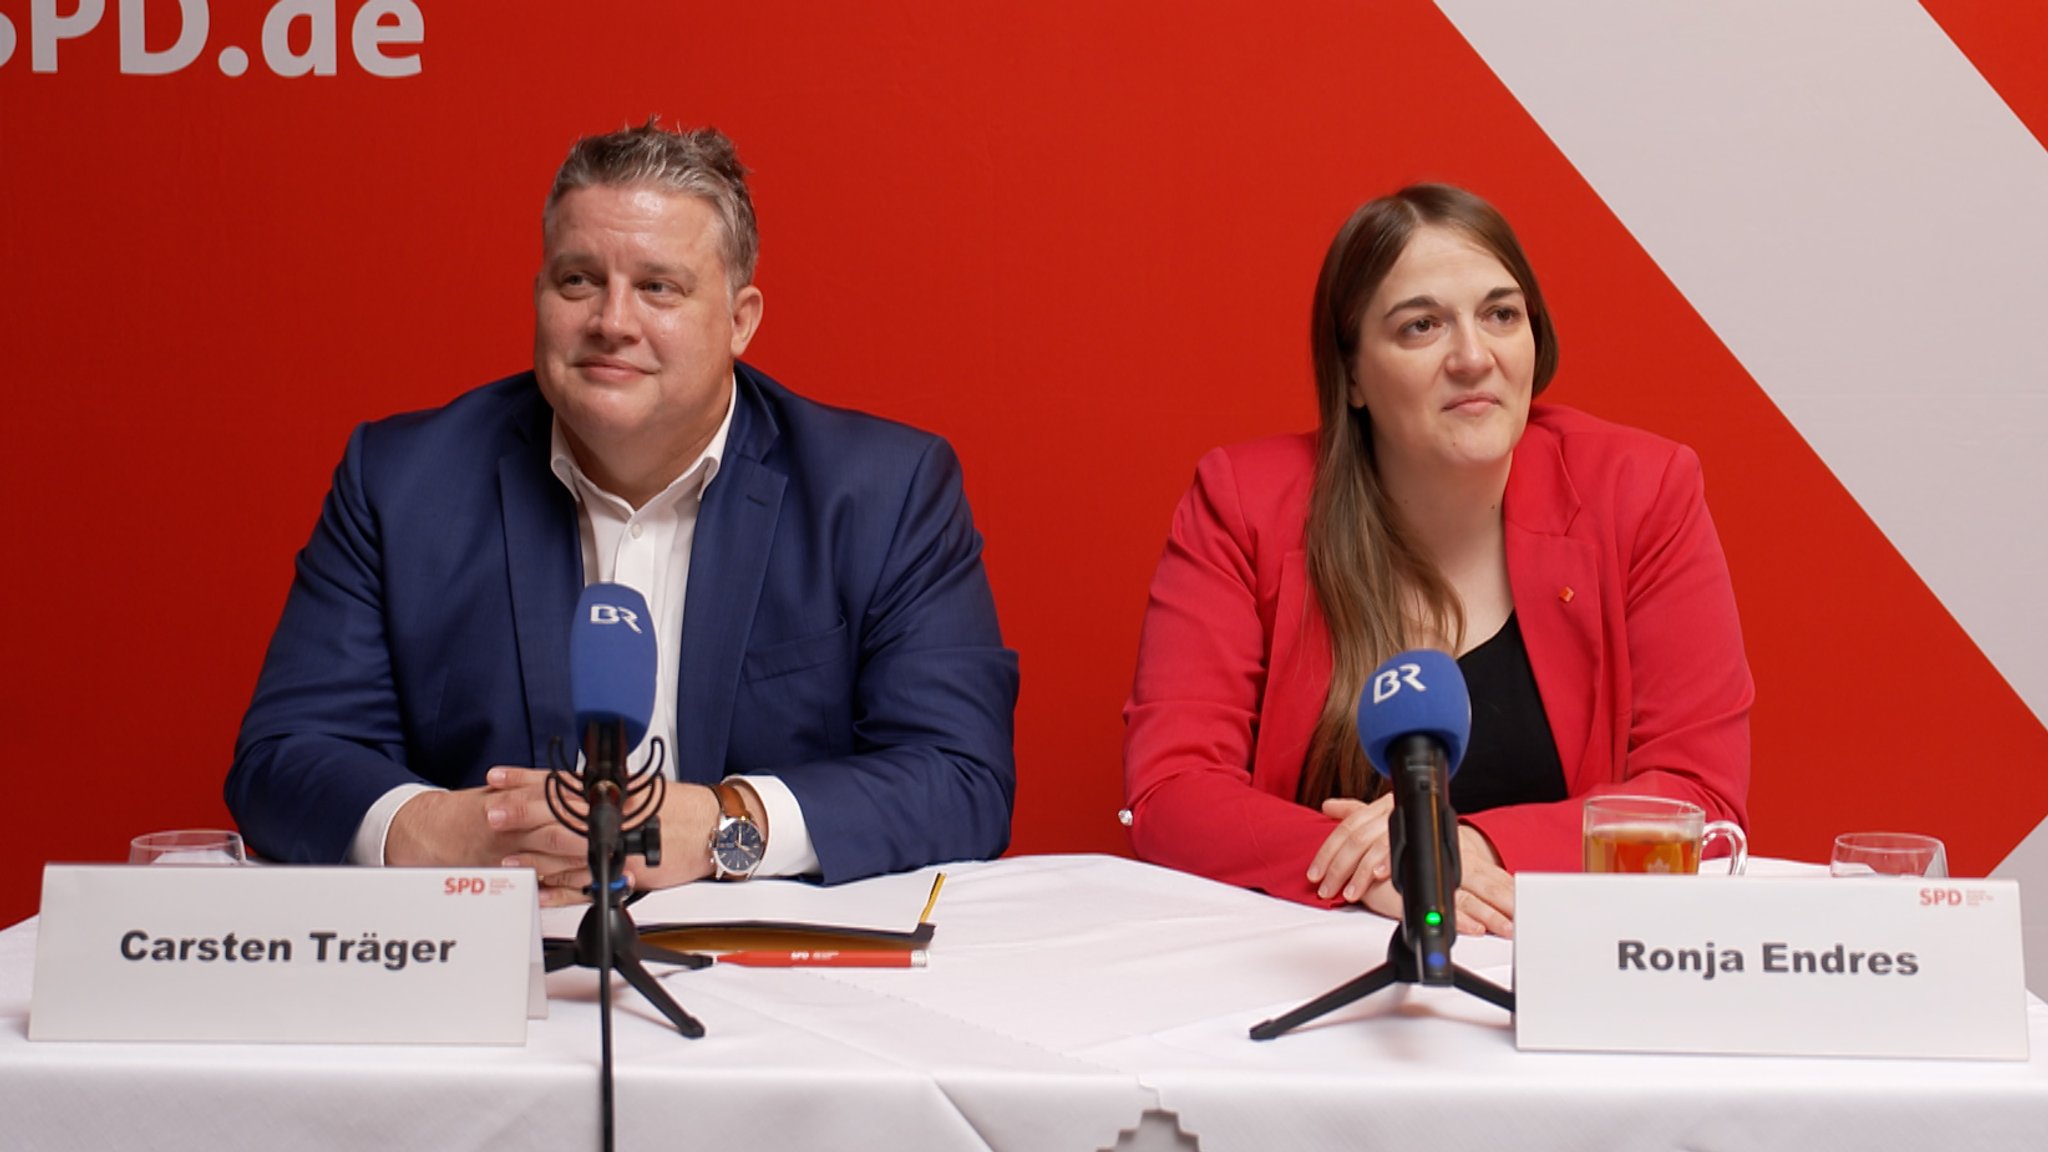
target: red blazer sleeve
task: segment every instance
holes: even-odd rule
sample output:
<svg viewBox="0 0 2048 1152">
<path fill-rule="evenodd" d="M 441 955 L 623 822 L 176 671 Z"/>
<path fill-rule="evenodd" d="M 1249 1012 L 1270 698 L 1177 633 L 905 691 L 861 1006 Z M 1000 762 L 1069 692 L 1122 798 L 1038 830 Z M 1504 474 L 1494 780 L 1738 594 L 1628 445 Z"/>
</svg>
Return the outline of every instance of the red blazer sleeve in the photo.
<svg viewBox="0 0 2048 1152">
<path fill-rule="evenodd" d="M 1292 790 L 1300 767 L 1255 782 L 1254 773 L 1285 552 L 1300 549 L 1301 511 L 1288 515 L 1287 504 L 1306 507 L 1301 468 L 1284 483 L 1268 483 L 1264 467 L 1250 467 L 1253 492 L 1248 495 L 1233 449 L 1217 449 L 1200 460 L 1193 486 L 1178 507 L 1153 581 L 1141 636 L 1132 695 L 1125 709 L 1125 772 L 1132 844 L 1141 859 L 1306 903 L 1325 905 L 1305 878 L 1306 867 L 1336 822 L 1294 801 Z M 1255 450 L 1282 451 L 1305 449 L 1300 437 L 1249 446 Z"/>
</svg>

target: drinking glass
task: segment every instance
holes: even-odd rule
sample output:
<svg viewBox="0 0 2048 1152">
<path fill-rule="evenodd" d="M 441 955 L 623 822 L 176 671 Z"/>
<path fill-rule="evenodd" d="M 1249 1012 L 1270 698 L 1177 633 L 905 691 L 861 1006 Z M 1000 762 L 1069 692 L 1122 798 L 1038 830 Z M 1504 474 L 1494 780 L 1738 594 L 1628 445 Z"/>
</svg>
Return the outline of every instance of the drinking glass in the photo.
<svg viewBox="0 0 2048 1152">
<path fill-rule="evenodd" d="M 151 833 L 135 837 L 131 842 L 129 864 L 197 864 L 214 865 L 243 864 L 247 860 L 241 837 L 236 832 L 219 830 L 172 830 Z"/>
<path fill-rule="evenodd" d="M 1891 876 L 1947 878 L 1948 872 L 1944 843 L 1935 837 L 1910 833 L 1860 832 L 1839 835 L 1835 838 L 1830 864 L 1831 875 L 1839 877 Z"/>
<path fill-rule="evenodd" d="M 1732 846 L 1729 874 L 1741 874 L 1746 862 L 1746 837 L 1740 827 L 1728 821 L 1706 822 L 1703 808 L 1687 801 L 1660 797 L 1612 795 L 1593 798 L 1585 802 L 1583 819 L 1584 871 L 1591 873 L 1658 873 L 1684 874 L 1697 873 L 1704 845 L 1715 837 L 1726 838 Z"/>
</svg>

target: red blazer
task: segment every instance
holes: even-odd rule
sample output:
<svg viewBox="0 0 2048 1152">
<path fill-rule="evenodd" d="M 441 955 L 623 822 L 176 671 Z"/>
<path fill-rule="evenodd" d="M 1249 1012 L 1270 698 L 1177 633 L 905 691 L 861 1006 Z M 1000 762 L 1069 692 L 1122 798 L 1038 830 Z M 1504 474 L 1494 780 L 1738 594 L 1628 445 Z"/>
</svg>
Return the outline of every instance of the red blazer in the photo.
<svg viewBox="0 0 2048 1152">
<path fill-rule="evenodd" d="M 1576 871 L 1581 867 L 1581 803 L 1588 794 L 1619 791 L 1681 797 L 1745 826 L 1752 688 L 1726 562 L 1706 507 L 1698 458 L 1685 446 L 1560 407 L 1538 405 L 1515 452 L 1505 496 L 1506 549 L 1512 598 L 1572 799 L 1491 810 L 1466 817 L 1491 839 L 1509 870 Z M 1320 903 L 1304 872 L 1335 822 L 1294 799 L 1309 741 L 1327 692 L 1332 662 L 1327 630 L 1308 580 L 1303 538 L 1314 465 L 1314 436 L 1295 434 L 1208 452 L 1178 509 L 1151 590 L 1126 720 L 1125 759 L 1131 842 L 1140 858 L 1307 903 Z"/>
</svg>

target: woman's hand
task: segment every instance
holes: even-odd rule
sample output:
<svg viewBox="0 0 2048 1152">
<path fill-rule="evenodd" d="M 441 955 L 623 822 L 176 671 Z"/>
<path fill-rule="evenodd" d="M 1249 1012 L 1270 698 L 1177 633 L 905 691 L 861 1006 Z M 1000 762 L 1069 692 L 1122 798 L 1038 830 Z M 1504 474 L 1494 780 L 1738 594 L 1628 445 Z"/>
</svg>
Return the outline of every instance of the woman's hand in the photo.
<svg viewBox="0 0 2048 1152">
<path fill-rule="evenodd" d="M 1496 851 L 1483 834 L 1471 826 L 1460 824 L 1459 829 L 1461 884 L 1456 897 L 1459 931 L 1474 935 L 1493 935 L 1512 938 L 1515 895 L 1514 877 L 1502 867 Z"/>
<path fill-rule="evenodd" d="M 1397 920 L 1402 914 L 1402 899 L 1391 883 L 1391 849 L 1388 824 L 1393 806 L 1390 794 L 1368 803 L 1350 799 L 1331 799 L 1322 805 L 1324 814 L 1340 821 L 1310 863 L 1307 876 L 1323 899 L 1339 898 L 1362 904 L 1370 910 Z M 1470 826 L 1460 825 L 1459 836 L 1462 882 L 1455 899 L 1458 930 L 1463 934 L 1513 936 L 1514 879 L 1501 867 L 1497 854 L 1484 836 Z"/>
<path fill-rule="evenodd" d="M 1348 902 L 1358 902 L 1375 886 L 1388 879 L 1390 850 L 1387 824 L 1394 801 L 1390 793 L 1369 803 L 1341 797 L 1323 802 L 1322 813 L 1339 821 L 1312 860 L 1306 875 L 1322 899 L 1340 898 Z"/>
</svg>

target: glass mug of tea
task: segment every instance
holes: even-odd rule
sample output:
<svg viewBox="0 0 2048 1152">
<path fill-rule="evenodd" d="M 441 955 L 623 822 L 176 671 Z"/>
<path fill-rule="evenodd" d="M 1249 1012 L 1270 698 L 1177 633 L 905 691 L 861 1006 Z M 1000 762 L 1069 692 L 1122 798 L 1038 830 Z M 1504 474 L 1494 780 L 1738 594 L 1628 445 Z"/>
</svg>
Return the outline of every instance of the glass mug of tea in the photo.
<svg viewBox="0 0 2048 1152">
<path fill-rule="evenodd" d="M 1739 825 L 1726 821 L 1706 822 L 1703 808 L 1687 801 L 1659 797 L 1610 795 L 1593 798 L 1585 802 L 1583 821 L 1584 870 L 1589 873 L 1696 874 L 1704 846 L 1716 837 L 1728 839 L 1732 847 L 1729 874 L 1741 874 L 1746 863 L 1746 837 Z"/>
</svg>

